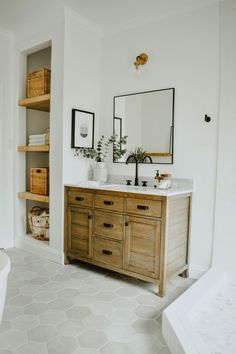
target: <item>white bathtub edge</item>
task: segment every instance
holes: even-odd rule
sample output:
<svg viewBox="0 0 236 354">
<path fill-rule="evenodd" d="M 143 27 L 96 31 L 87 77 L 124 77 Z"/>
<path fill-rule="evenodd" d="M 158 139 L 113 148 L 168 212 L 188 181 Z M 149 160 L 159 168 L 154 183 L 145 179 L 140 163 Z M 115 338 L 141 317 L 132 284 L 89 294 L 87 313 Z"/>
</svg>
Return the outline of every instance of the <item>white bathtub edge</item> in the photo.
<svg viewBox="0 0 236 354">
<path fill-rule="evenodd" d="M 172 354 L 210 354 L 209 350 L 206 347 L 199 336 L 195 332 L 188 318 L 188 314 L 195 305 L 205 296 L 207 296 L 214 291 L 216 287 L 218 287 L 226 273 L 226 272 L 216 268 L 212 268 L 205 274 L 184 293 L 164 310 L 162 317 L 162 333 Z"/>
</svg>

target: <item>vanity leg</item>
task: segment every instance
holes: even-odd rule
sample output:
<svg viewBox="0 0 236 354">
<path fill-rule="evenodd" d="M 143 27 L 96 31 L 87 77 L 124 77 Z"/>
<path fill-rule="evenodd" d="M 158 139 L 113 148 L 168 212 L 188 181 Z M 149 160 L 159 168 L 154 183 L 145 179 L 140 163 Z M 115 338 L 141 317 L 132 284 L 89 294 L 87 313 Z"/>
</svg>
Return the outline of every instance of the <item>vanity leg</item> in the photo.
<svg viewBox="0 0 236 354">
<path fill-rule="evenodd" d="M 65 253 L 64 255 L 64 264 L 66 265 L 70 263 L 70 259 Z"/>
<path fill-rule="evenodd" d="M 158 289 L 159 289 L 158 294 L 156 294 L 160 297 L 164 297 L 166 293 L 166 282 L 164 281 L 160 281 Z"/>
</svg>

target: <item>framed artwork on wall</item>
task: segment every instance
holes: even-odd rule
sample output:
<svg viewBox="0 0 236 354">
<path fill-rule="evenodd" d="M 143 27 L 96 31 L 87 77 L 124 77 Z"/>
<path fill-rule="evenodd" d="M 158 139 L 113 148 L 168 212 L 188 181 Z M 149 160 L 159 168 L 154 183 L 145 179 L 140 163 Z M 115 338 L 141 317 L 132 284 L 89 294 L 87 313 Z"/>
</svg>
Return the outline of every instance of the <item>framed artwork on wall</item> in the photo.
<svg viewBox="0 0 236 354">
<path fill-rule="evenodd" d="M 72 109 L 72 120 L 71 141 L 71 148 L 83 148 L 81 147 L 89 148 L 93 148 L 94 146 L 94 121 L 95 113 L 77 109 Z"/>
</svg>

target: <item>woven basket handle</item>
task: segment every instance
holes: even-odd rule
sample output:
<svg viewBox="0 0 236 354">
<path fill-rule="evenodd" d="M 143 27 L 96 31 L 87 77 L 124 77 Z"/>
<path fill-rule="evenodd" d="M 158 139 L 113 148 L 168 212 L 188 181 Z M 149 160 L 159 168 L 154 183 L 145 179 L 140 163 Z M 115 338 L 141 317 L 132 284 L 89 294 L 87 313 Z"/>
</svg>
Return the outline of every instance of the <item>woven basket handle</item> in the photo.
<svg viewBox="0 0 236 354">
<path fill-rule="evenodd" d="M 31 212 L 38 211 L 43 211 L 43 208 L 42 208 L 38 206 L 36 206 L 32 207 L 33 208 L 29 211 Z"/>
</svg>

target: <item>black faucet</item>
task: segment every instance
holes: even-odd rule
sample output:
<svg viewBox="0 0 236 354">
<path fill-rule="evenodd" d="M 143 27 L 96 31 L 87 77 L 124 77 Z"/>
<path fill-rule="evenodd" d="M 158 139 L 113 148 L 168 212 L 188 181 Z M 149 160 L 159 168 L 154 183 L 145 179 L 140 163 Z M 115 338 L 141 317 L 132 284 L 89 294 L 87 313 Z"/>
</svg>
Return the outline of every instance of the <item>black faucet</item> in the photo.
<svg viewBox="0 0 236 354">
<path fill-rule="evenodd" d="M 144 163 L 147 161 L 145 160 L 149 160 L 149 163 L 153 163 L 152 158 L 148 155 L 146 155 L 143 160 L 143 164 Z"/>
<path fill-rule="evenodd" d="M 134 160 L 136 165 L 135 168 L 135 184 L 133 185 L 137 186 L 139 185 L 138 180 L 138 160 L 136 156 L 134 155 L 129 155 L 126 161 L 126 164 L 128 164 L 130 159 Z"/>
<path fill-rule="evenodd" d="M 133 185 L 137 186 L 139 185 L 138 176 L 138 164 L 139 162 L 137 158 L 134 154 L 130 154 L 132 155 L 129 155 L 126 161 L 126 164 L 130 163 L 128 162 L 133 162 L 135 161 L 136 166 L 135 167 L 135 184 Z M 151 163 L 153 162 L 151 157 L 147 155 L 143 158 L 142 163 L 144 163 L 147 158 L 150 162 Z M 132 159 L 131 160 L 131 161 L 128 160 Z M 133 159 L 134 161 L 132 161 Z"/>
</svg>

